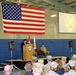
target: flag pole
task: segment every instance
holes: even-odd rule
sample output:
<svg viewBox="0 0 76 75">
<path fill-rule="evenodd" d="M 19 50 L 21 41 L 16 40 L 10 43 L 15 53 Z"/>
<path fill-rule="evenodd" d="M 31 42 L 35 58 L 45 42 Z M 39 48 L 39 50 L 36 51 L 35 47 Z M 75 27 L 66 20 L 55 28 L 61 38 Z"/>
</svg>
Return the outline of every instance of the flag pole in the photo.
<svg viewBox="0 0 76 75">
<path fill-rule="evenodd" d="M 29 34 L 28 36 L 28 44 L 30 44 L 31 43 L 30 36 Z"/>
<path fill-rule="evenodd" d="M 34 35 L 34 49 L 36 49 L 36 40 Z"/>
</svg>

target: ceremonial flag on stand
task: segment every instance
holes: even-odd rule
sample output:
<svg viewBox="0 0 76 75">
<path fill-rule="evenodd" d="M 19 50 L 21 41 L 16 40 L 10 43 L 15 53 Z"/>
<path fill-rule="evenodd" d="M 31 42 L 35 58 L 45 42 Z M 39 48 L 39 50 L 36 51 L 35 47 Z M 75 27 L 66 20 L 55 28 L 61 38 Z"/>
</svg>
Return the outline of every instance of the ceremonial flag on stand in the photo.
<svg viewBox="0 0 76 75">
<path fill-rule="evenodd" d="M 2 3 L 2 8 L 3 22 L 3 30 L 5 33 L 18 34 L 45 34 L 45 25 L 44 12 L 44 8 L 31 7 L 29 6 L 14 4 Z"/>
<path fill-rule="evenodd" d="M 28 44 L 31 44 L 30 35 L 28 35 Z"/>
<path fill-rule="evenodd" d="M 34 49 L 36 49 L 36 40 L 34 35 Z"/>
</svg>

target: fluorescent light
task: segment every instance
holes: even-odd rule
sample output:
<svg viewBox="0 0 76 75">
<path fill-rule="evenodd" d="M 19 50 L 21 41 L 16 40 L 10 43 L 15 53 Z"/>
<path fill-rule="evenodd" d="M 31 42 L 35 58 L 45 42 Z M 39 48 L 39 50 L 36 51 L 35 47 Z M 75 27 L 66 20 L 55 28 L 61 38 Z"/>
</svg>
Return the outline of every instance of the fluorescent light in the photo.
<svg viewBox="0 0 76 75">
<path fill-rule="evenodd" d="M 56 17 L 58 15 L 52 15 L 49 17 Z"/>
</svg>

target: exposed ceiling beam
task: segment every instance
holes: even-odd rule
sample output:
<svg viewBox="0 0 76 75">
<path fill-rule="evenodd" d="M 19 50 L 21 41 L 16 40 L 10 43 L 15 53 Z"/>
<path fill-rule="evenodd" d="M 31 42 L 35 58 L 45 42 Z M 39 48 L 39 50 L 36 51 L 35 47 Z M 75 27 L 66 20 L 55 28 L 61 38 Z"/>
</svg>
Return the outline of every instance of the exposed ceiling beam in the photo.
<svg viewBox="0 0 76 75">
<path fill-rule="evenodd" d="M 76 12 L 76 9 L 73 8 L 69 6 L 62 3 L 55 0 L 42 0 L 50 4 L 55 5 L 55 7 L 65 10 L 69 12 Z"/>
<path fill-rule="evenodd" d="M 76 5 L 72 5 L 74 6 L 70 6 L 72 7 L 76 7 Z"/>
<path fill-rule="evenodd" d="M 62 2 L 66 0 L 58 0 L 58 2 Z"/>
</svg>

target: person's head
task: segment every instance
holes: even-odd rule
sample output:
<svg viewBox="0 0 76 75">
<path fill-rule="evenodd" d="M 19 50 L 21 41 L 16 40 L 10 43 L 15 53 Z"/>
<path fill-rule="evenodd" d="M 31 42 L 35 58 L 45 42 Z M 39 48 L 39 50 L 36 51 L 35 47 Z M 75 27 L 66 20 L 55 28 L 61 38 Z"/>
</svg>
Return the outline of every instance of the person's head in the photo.
<svg viewBox="0 0 76 75">
<path fill-rule="evenodd" d="M 61 60 L 66 62 L 67 58 L 66 57 L 62 57 Z"/>
<path fill-rule="evenodd" d="M 60 59 L 57 59 L 54 61 L 58 63 L 58 65 L 57 69 L 61 69 L 62 67 L 62 63 Z"/>
<path fill-rule="evenodd" d="M 33 66 L 32 71 L 33 69 L 33 74 L 35 75 L 38 74 L 36 75 L 41 75 L 43 71 L 43 67 L 44 65 L 40 63 L 36 62 L 38 63 L 34 63 Z"/>
<path fill-rule="evenodd" d="M 13 67 L 11 66 L 13 65 L 7 65 L 5 66 L 4 67 L 4 73 L 5 75 L 8 74 L 12 74 Z"/>
<path fill-rule="evenodd" d="M 32 63 L 31 62 L 27 62 L 24 67 L 24 69 L 27 71 L 25 72 L 29 71 L 32 71 Z"/>
<path fill-rule="evenodd" d="M 52 57 L 53 56 L 49 55 L 45 58 L 47 58 L 47 62 L 51 62 L 52 61 Z"/>
<path fill-rule="evenodd" d="M 72 60 L 76 60 L 76 55 L 74 54 L 71 58 Z"/>
<path fill-rule="evenodd" d="M 58 63 L 54 61 L 52 61 L 50 65 L 50 68 L 52 71 L 56 71 L 58 66 Z"/>
<path fill-rule="evenodd" d="M 69 60 L 68 65 L 69 65 L 69 69 L 71 69 L 75 70 L 75 62 L 73 60 Z"/>
<path fill-rule="evenodd" d="M 33 63 L 37 62 L 37 57 L 36 56 L 32 56 L 32 58 L 31 62 Z"/>
<path fill-rule="evenodd" d="M 23 39 L 23 42 L 26 43 L 26 39 Z"/>
<path fill-rule="evenodd" d="M 44 64 L 44 60 L 42 59 L 38 59 L 38 63 Z"/>
<path fill-rule="evenodd" d="M 46 45 L 42 44 L 42 48 L 43 47 Z"/>
<path fill-rule="evenodd" d="M 62 57 L 61 59 L 62 65 L 66 64 L 67 58 L 66 57 Z"/>
</svg>

